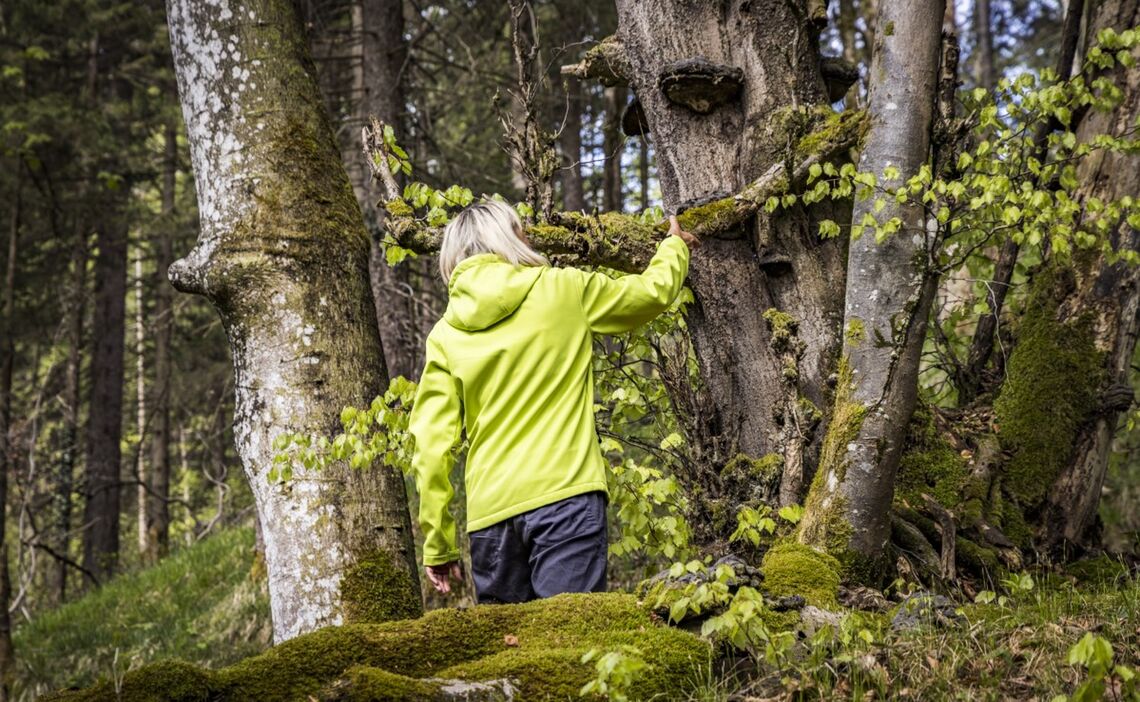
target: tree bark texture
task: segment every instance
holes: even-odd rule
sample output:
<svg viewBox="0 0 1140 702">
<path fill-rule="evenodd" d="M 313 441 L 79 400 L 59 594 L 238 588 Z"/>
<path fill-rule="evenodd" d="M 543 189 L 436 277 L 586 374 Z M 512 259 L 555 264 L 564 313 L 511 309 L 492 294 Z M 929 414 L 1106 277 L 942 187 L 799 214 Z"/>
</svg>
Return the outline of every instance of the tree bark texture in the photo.
<svg viewBox="0 0 1140 702">
<path fill-rule="evenodd" d="M 582 119 L 585 103 L 581 80 L 568 75 L 564 80 L 566 86 L 567 96 L 565 119 L 559 137 L 559 144 L 561 152 L 561 163 L 560 180 L 562 188 L 562 201 L 563 209 L 569 211 L 584 211 L 586 206 L 583 186 L 581 137 Z"/>
<path fill-rule="evenodd" d="M 665 210 L 672 211 L 730 195 L 786 161 L 796 159 L 799 139 L 822 121 L 837 119 L 830 110 L 819 68 L 818 27 L 790 4 L 776 1 L 734 2 L 726 5 L 657 0 L 650 2 L 619 1 L 619 38 L 628 62 L 629 80 L 645 112 L 655 151 Z M 714 473 L 738 452 L 753 457 L 784 452 L 782 418 L 790 416 L 775 399 L 784 397 L 782 352 L 773 347 L 773 337 L 762 315 L 773 307 L 793 317 L 806 344 L 797 371 L 801 396 L 823 408 L 827 382 L 838 351 L 845 242 L 819 238 L 816 218 L 846 219 L 838 207 L 822 206 L 746 217 L 728 233 L 704 239 L 691 264 L 689 281 L 696 301 L 689 309 L 689 325 L 704 386 L 696 400 L 682 402 L 699 408 L 686 432 L 705 471 L 697 478 L 714 498 L 719 489 Z M 695 57 L 742 72 L 741 94 L 705 114 L 671 100 L 661 87 L 663 79 L 675 73 L 679 63 Z M 724 496 L 724 503 L 742 502 L 744 498 Z M 716 537 L 698 533 L 698 541 Z"/>
<path fill-rule="evenodd" d="M 928 270 L 931 242 L 922 206 L 915 204 L 898 205 L 888 194 L 885 207 L 876 215 L 880 224 L 896 216 L 903 222 L 900 231 L 879 243 L 869 231 L 851 243 L 847 267 L 843 348 L 832 420 L 800 530 L 800 539 L 841 556 L 881 564 L 887 555 L 894 481 L 907 427 L 917 399 L 917 377 L 929 310 L 937 288 L 937 276 Z M 877 44 L 873 54 L 869 103 L 870 127 L 858 170 L 877 174 L 880 184 L 896 186 L 908 180 L 928 161 L 938 73 L 943 6 L 912 0 L 880 5 Z M 861 221 L 865 213 L 873 213 L 875 196 L 856 202 L 852 221 Z M 898 180 L 888 183 L 882 173 L 891 165 L 900 172 Z"/>
<path fill-rule="evenodd" d="M 167 5 L 175 67 L 197 185 L 202 230 L 194 250 L 170 266 L 170 278 L 178 289 L 205 295 L 218 310 L 230 340 L 236 376 L 235 444 L 255 497 L 264 539 L 275 640 L 280 641 L 328 624 L 416 616 L 422 609 L 403 480 L 394 469 L 379 467 L 358 471 L 336 463 L 317 473 L 295 466 L 292 481 L 271 485 L 267 477 L 275 454 L 274 441 L 281 434 L 327 435 L 338 429 L 341 409 L 369 403 L 387 383 L 368 277 L 369 239 L 324 108 L 302 27 L 293 4 L 285 0 L 170 0 Z"/>
<path fill-rule="evenodd" d="M 622 157 L 624 150 L 624 138 L 621 128 L 622 115 L 626 106 L 627 90 L 624 86 L 611 86 L 604 89 L 605 113 L 603 123 L 603 149 L 604 153 L 603 172 L 603 210 L 621 212 L 624 206 Z"/>
<path fill-rule="evenodd" d="M 0 313 L 0 701 L 7 701 L 11 681 L 15 672 L 15 657 L 12 639 L 9 606 L 11 590 L 6 539 L 8 476 L 14 465 L 12 445 L 12 385 L 15 356 L 14 330 L 17 259 L 22 212 L 22 166 L 17 164 L 16 190 L 10 213 L 9 228 L 6 246 L 4 283 Z"/>
<path fill-rule="evenodd" d="M 96 258 L 94 268 L 94 299 L 93 328 L 98 332 L 92 336 L 90 406 L 87 433 L 85 503 L 83 523 L 84 567 L 101 583 L 106 581 L 116 568 L 120 543 L 121 479 L 121 448 L 124 375 L 125 300 L 127 283 L 127 230 L 120 214 L 120 203 L 108 207 L 96 229 Z"/>
<path fill-rule="evenodd" d="M 1041 339 L 1019 340 L 1010 360 L 1009 374 L 1018 381 L 1009 389 L 1013 406 L 1019 406 L 1017 394 L 1035 393 L 1050 431 L 1066 426 L 1077 427 L 1071 441 L 1072 453 L 1053 478 L 1034 523 L 1039 548 L 1054 553 L 1071 544 L 1084 549 L 1096 544 L 1090 529 L 1094 524 L 1112 443 L 1120 413 L 1131 405 L 1130 366 L 1140 327 L 1140 268 L 1121 262 L 1110 265 L 1101 252 L 1078 252 L 1071 266 L 1052 265 L 1060 270 L 1035 277 L 1033 286 L 1053 285 L 1055 305 L 1050 311 L 1051 322 L 1066 330 L 1076 344 L 1065 352 L 1084 349 L 1096 363 L 1095 372 L 1070 378 L 1071 387 L 1085 382 L 1091 402 L 1083 405 L 1084 416 L 1064 416 L 1083 407 L 1055 395 L 1059 387 L 1051 387 L 1049 376 L 1023 373 L 1042 361 Z M 1075 196 L 1082 201 L 1096 197 L 1105 202 L 1140 192 L 1140 156 L 1095 151 L 1078 166 L 1079 189 Z M 1140 112 L 1140 77 L 1136 70 L 1116 66 L 1111 76 L 1124 92 L 1122 103 L 1110 113 L 1090 111 L 1077 128 L 1078 143 L 1088 143 L 1098 134 L 1121 135 L 1133 130 Z M 1104 28 L 1120 30 L 1140 25 L 1140 3 L 1136 0 L 1108 0 L 1095 6 L 1088 33 L 1091 38 Z M 1110 235 L 1114 249 L 1140 249 L 1140 233 L 1124 222 Z"/>
<path fill-rule="evenodd" d="M 992 30 L 992 16 L 990 0 L 975 0 L 974 7 L 975 59 L 975 80 L 977 85 L 991 91 L 996 86 L 997 78 L 994 60 L 994 50 Z"/>
<path fill-rule="evenodd" d="M 133 283 L 135 303 L 134 336 L 135 355 L 136 427 L 139 438 L 135 459 L 136 489 L 136 531 L 138 552 L 145 562 L 150 552 L 149 534 L 147 526 L 149 494 L 151 480 L 147 470 L 148 465 L 146 453 L 147 419 L 145 304 L 142 268 L 142 248 L 136 251 L 134 262 L 134 279 Z"/>
<path fill-rule="evenodd" d="M 150 427 L 150 454 L 151 480 L 148 510 L 148 560 L 155 562 L 169 551 L 169 490 L 171 473 L 170 454 L 170 423 L 171 341 L 174 324 L 168 269 L 173 260 L 176 174 L 178 170 L 177 129 L 174 124 L 167 124 L 164 130 L 164 159 L 162 189 L 162 219 L 154 237 L 155 273 L 154 342 L 154 379 Z"/>
</svg>

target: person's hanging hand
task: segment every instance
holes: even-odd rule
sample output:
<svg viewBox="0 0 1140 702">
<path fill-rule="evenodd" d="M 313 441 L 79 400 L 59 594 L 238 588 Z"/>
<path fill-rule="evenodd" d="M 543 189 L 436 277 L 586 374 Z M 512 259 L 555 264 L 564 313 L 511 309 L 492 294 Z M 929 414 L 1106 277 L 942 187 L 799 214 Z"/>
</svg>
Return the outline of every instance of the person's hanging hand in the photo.
<svg viewBox="0 0 1140 702">
<path fill-rule="evenodd" d="M 670 226 L 668 234 L 682 239 L 687 245 L 691 249 L 699 247 L 700 243 L 699 239 L 689 232 L 682 230 L 677 215 L 670 215 Z"/>
<path fill-rule="evenodd" d="M 452 561 L 447 563 L 436 565 L 425 566 L 425 571 L 429 580 L 435 589 L 442 594 L 449 594 L 451 591 L 451 579 L 454 579 L 458 584 L 463 582 L 459 561 Z"/>
</svg>

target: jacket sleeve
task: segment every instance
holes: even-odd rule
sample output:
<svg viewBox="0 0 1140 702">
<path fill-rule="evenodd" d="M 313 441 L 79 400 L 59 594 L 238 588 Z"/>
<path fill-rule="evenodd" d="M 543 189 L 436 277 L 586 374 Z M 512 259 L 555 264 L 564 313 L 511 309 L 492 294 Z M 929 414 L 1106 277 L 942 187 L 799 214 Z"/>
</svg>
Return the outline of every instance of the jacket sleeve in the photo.
<svg viewBox="0 0 1140 702">
<path fill-rule="evenodd" d="M 613 279 L 602 273 L 583 273 L 582 305 L 591 330 L 598 333 L 611 334 L 629 331 L 650 321 L 667 309 L 679 294 L 688 271 L 690 249 L 683 240 L 675 236 L 667 236 L 660 244 L 644 272 Z"/>
<path fill-rule="evenodd" d="M 460 555 L 456 542 L 456 524 L 448 507 L 455 492 L 449 478 L 454 462 L 453 448 L 458 443 L 462 428 L 461 401 L 458 384 L 447 367 L 444 353 L 437 341 L 428 337 L 425 366 L 421 375 L 409 421 L 409 428 L 415 440 L 412 467 L 419 494 L 419 520 L 424 536 L 423 559 L 425 565 L 437 565 L 458 560 Z"/>
</svg>

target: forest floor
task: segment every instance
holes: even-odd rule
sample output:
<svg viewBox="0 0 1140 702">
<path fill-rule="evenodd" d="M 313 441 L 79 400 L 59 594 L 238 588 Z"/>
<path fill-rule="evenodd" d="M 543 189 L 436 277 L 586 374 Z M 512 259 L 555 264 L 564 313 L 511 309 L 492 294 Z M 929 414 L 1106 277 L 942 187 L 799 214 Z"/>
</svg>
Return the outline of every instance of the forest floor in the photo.
<svg viewBox="0 0 1140 702">
<path fill-rule="evenodd" d="M 928 618 L 919 626 L 901 631 L 891 626 L 897 608 L 884 613 L 845 612 L 836 632 L 828 630 L 797 641 L 791 647 L 769 646 L 756 665 L 743 666 L 745 671 L 706 681 L 695 699 L 748 701 L 797 699 L 1034 700 L 1140 700 L 1140 656 L 1140 582 L 1115 568 L 1095 574 L 1081 573 L 1083 580 L 1053 575 L 1038 577 L 1023 573 L 1007 580 L 1002 593 L 985 604 L 969 603 L 947 608 L 939 624 Z"/>
<path fill-rule="evenodd" d="M 1017 575 L 977 602 L 944 607 L 944 615 L 901 630 L 891 625 L 895 609 L 880 613 L 842 610 L 837 628 L 822 628 L 809 637 L 795 632 L 775 637 L 752 657 L 728 658 L 675 697 L 680 700 L 743 701 L 799 699 L 1035 700 L 1076 699 L 1140 700 L 1140 688 L 1130 675 L 1140 671 L 1140 583 L 1109 562 L 1068 575 Z M 88 686 L 99 678 L 115 679 L 146 663 L 173 657 L 216 669 L 265 650 L 271 640 L 265 583 L 253 574 L 253 534 L 251 529 L 234 529 L 180 551 L 153 568 L 123 575 L 103 588 L 17 627 L 18 667 L 15 700 L 28 700 L 53 689 Z"/>
<path fill-rule="evenodd" d="M 165 658 L 177 658 L 208 667 L 221 667 L 258 653 L 269 646 L 272 637 L 266 584 L 250 570 L 254 560 L 254 529 L 238 528 L 223 531 L 190 547 L 181 549 L 155 566 L 119 576 L 100 589 L 52 610 L 41 612 L 29 623 L 15 617 L 14 643 L 18 656 L 13 700 L 32 700 L 44 693 L 67 687 L 85 687 L 101 677 L 114 679 L 146 663 Z"/>
</svg>

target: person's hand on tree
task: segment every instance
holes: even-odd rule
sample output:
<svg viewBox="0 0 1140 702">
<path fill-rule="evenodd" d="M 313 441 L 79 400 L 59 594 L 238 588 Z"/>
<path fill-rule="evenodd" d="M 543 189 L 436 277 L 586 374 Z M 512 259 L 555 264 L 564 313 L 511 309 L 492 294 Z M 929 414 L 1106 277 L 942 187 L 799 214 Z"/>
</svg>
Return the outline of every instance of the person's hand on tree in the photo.
<svg viewBox="0 0 1140 702">
<path fill-rule="evenodd" d="M 463 581 L 459 561 L 453 561 L 438 565 L 429 565 L 424 567 L 429 580 L 435 589 L 442 594 L 448 594 L 451 590 L 451 584 L 450 580 L 453 579 L 459 584 Z"/>
<path fill-rule="evenodd" d="M 699 239 L 689 232 L 682 229 L 679 223 L 677 215 L 670 215 L 670 222 L 669 235 L 676 236 L 682 239 L 690 249 L 697 248 L 700 244 Z"/>
</svg>

